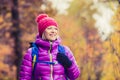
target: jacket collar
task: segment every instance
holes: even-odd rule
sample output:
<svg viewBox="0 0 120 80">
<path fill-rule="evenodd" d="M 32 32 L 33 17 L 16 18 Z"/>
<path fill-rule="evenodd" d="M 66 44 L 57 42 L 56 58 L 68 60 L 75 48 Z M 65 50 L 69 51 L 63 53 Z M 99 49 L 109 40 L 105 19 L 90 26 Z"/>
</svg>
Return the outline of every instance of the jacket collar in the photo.
<svg viewBox="0 0 120 80">
<path fill-rule="evenodd" d="M 38 34 L 35 41 L 35 42 L 39 47 L 43 49 L 47 49 L 47 51 L 50 47 L 50 41 L 46 40 L 43 40 Z M 56 39 L 58 40 L 52 41 L 52 49 L 53 49 L 57 48 L 61 41 L 61 39 L 60 38 Z"/>
</svg>

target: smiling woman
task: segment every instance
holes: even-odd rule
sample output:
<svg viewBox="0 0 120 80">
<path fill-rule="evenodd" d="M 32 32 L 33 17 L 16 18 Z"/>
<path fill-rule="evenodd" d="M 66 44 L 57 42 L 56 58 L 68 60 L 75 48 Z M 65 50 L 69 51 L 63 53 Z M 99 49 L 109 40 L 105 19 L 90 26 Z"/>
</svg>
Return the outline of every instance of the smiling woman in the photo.
<svg viewBox="0 0 120 80">
<path fill-rule="evenodd" d="M 20 73 L 20 80 L 67 80 L 69 77 L 69 80 L 74 80 L 79 77 L 80 71 L 77 64 L 72 52 L 71 51 L 67 46 L 65 46 L 61 45 L 61 42 L 58 29 L 58 25 L 56 21 L 52 18 L 50 17 L 46 14 L 41 14 L 37 17 L 36 21 L 38 24 L 38 34 L 34 43 L 34 47 L 29 48 L 24 57 L 21 64 Z M 34 55 L 35 54 L 37 55 Z"/>
</svg>

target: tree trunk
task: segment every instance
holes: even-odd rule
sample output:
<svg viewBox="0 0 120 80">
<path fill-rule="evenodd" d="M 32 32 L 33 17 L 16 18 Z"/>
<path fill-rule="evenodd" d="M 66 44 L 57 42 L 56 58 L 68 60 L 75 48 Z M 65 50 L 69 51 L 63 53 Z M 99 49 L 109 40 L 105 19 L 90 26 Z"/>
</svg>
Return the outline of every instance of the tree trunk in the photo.
<svg viewBox="0 0 120 80">
<path fill-rule="evenodd" d="M 19 17 L 18 4 L 18 0 L 12 0 L 13 5 L 12 6 L 11 12 L 12 16 L 12 24 L 13 22 L 12 28 L 11 35 L 14 40 L 14 49 L 15 59 L 15 63 L 14 63 L 17 69 L 16 74 L 17 80 L 19 80 L 19 67 L 20 69 L 19 65 L 20 67 L 20 63 L 22 56 L 22 49 L 21 42 L 20 38 L 21 30 L 19 26 Z"/>
</svg>

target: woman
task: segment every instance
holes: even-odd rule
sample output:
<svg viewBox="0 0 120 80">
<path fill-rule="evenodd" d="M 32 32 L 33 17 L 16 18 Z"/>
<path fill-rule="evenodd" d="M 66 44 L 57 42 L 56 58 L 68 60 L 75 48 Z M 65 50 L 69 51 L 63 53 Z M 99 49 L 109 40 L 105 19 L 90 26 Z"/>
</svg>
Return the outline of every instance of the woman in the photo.
<svg viewBox="0 0 120 80">
<path fill-rule="evenodd" d="M 70 80 L 74 80 L 79 77 L 80 72 L 75 60 L 75 59 L 72 53 L 68 47 L 64 46 L 63 46 L 65 50 L 65 54 L 63 54 L 59 53 L 58 49 L 58 45 L 60 45 L 60 41 L 61 43 L 58 33 L 58 27 L 57 23 L 54 19 L 50 17 L 46 14 L 40 14 L 36 19 L 37 24 L 38 22 L 38 33 L 39 33 L 36 38 L 35 43 L 38 47 L 38 60 L 41 61 L 52 62 L 57 64 L 48 64 L 39 62 L 37 63 L 36 64 L 34 71 L 34 73 L 33 74 L 32 61 L 32 55 L 31 57 L 32 52 L 32 48 L 29 48 L 24 57 L 22 61 L 20 72 L 20 80 L 66 80 L 68 77 Z M 34 75 L 34 78 L 33 76 Z"/>
</svg>

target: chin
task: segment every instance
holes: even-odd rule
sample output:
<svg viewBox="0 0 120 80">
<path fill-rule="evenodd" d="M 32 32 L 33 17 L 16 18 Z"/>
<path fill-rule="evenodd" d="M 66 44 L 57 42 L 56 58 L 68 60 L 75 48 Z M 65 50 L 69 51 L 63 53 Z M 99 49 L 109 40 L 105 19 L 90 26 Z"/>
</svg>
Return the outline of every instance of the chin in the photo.
<svg viewBox="0 0 120 80">
<path fill-rule="evenodd" d="M 56 39 L 57 38 L 53 39 L 48 39 L 51 41 L 55 41 Z"/>
</svg>

